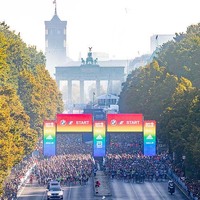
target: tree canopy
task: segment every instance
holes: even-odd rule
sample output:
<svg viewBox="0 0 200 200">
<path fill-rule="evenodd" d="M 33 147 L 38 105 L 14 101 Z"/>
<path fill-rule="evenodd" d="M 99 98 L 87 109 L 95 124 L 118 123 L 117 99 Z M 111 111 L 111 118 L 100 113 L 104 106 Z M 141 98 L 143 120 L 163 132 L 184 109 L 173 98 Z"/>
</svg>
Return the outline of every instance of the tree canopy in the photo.
<svg viewBox="0 0 200 200">
<path fill-rule="evenodd" d="M 186 166 L 188 175 L 194 178 L 200 178 L 200 117 L 200 56 L 200 24 L 188 26 L 187 32 L 185 33 L 176 34 L 174 41 L 170 41 L 162 45 L 157 52 L 153 61 L 145 66 L 136 69 L 131 72 L 124 83 L 120 96 L 119 102 L 120 112 L 125 113 L 129 112 L 138 113 L 143 113 L 145 120 L 157 120 L 157 136 L 158 140 L 167 145 L 170 154 L 175 154 L 175 163 L 179 163 L 183 162 L 182 157 L 186 156 L 185 164 Z"/>
<path fill-rule="evenodd" d="M 0 137 L 0 193 L 1 195 L 3 182 L 13 166 L 21 161 L 23 157 L 30 154 L 35 148 L 38 141 L 42 134 L 42 128 L 44 119 L 54 119 L 57 112 L 62 112 L 64 108 L 61 94 L 55 82 L 50 76 L 49 72 L 45 68 L 45 55 L 41 52 L 37 52 L 36 47 L 26 45 L 20 37 L 20 34 L 16 34 L 15 32 L 10 30 L 9 26 L 2 22 L 0 25 Z"/>
</svg>

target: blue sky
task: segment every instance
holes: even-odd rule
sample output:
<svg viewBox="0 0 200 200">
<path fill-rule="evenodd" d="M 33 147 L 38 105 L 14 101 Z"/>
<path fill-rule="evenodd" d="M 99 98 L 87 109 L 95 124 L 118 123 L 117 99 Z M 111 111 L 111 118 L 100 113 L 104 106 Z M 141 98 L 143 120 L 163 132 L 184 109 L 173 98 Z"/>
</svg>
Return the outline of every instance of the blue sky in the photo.
<svg viewBox="0 0 200 200">
<path fill-rule="evenodd" d="M 200 4 L 200 0 L 170 0 L 166 1 L 156 0 L 84 0 L 57 0 L 57 12 L 60 19 L 67 21 L 67 36 L 68 54 L 72 59 L 77 60 L 80 53 L 84 58 L 90 45 L 93 47 L 93 51 L 98 52 L 104 52 L 109 53 L 111 59 L 127 59 L 134 58 L 138 53 L 142 54 L 150 52 L 150 37 L 155 34 L 171 34 L 185 32 L 188 26 L 192 24 L 196 24 L 200 22 L 200 14 L 199 10 Z M 11 30 L 15 30 L 16 33 L 20 32 L 22 39 L 28 44 L 37 46 L 38 50 L 44 51 L 45 44 L 44 37 L 45 30 L 44 21 L 50 21 L 54 14 L 54 7 L 53 0 L 0 0 L 0 21 L 4 21 L 10 26 Z"/>
</svg>

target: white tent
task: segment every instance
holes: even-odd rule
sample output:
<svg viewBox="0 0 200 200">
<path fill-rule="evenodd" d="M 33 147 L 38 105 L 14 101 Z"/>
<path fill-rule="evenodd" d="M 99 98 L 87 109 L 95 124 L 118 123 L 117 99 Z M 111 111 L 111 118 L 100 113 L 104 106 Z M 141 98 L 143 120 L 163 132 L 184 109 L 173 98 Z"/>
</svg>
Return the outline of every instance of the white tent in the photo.
<svg viewBox="0 0 200 200">
<path fill-rule="evenodd" d="M 105 94 L 97 97 L 98 100 L 101 100 L 106 99 L 104 100 L 110 99 L 114 99 L 118 101 L 119 99 L 119 97 L 115 95 L 109 94 Z"/>
</svg>

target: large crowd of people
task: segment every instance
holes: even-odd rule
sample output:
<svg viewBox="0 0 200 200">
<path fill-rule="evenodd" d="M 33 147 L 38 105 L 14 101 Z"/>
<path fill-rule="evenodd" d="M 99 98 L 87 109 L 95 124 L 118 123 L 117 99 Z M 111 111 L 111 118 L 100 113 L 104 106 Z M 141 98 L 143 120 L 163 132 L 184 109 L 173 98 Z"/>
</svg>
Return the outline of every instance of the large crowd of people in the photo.
<svg viewBox="0 0 200 200">
<path fill-rule="evenodd" d="M 131 154 L 137 154 L 142 152 L 143 145 L 143 141 L 142 133 L 120 133 L 116 134 L 110 134 L 110 140 L 108 145 L 107 146 L 107 153 L 116 154 L 116 153 L 120 154 L 124 153 Z"/>
<path fill-rule="evenodd" d="M 142 134 L 136 133 L 120 133 L 116 134 L 110 134 L 107 144 L 106 155 L 104 159 L 103 168 L 104 172 L 112 179 L 114 178 L 133 183 L 137 182 L 152 181 L 162 181 L 167 180 L 167 174 L 170 169 L 183 183 L 187 189 L 188 195 L 191 196 L 195 200 L 200 199 L 200 183 L 196 181 L 187 179 L 186 177 L 182 178 L 183 174 L 180 169 L 175 168 L 171 161 L 171 157 L 165 153 L 155 156 L 145 156 L 142 154 L 143 150 L 143 139 Z M 49 158 L 38 158 L 37 161 L 33 159 L 25 160 L 17 167 L 14 168 L 12 172 L 12 179 L 10 179 L 5 183 L 4 196 L 2 199 L 11 199 L 11 197 L 15 197 L 21 180 L 31 166 L 35 163 L 35 168 L 34 172 L 38 184 L 42 185 L 46 185 L 49 180 L 57 180 L 61 182 L 61 184 L 66 185 L 76 184 L 85 185 L 87 182 L 96 171 L 97 166 L 92 155 L 93 151 L 92 142 L 87 143 L 82 140 L 82 133 L 78 134 L 57 134 L 57 143 L 56 148 L 57 155 Z"/>
<path fill-rule="evenodd" d="M 189 197 L 191 193 L 192 193 L 195 199 L 195 200 L 199 200 L 200 198 L 200 182 L 195 180 L 193 180 L 185 179 L 184 182 L 185 184 L 188 189 L 188 193 Z"/>
<path fill-rule="evenodd" d="M 3 194 L 0 198 L 0 199 L 5 200 L 12 200 L 17 199 L 17 195 L 18 191 L 25 180 L 24 179 L 27 173 L 35 163 L 36 162 L 36 158 L 30 157 L 26 157 L 28 158 L 25 158 L 18 164 L 13 168 L 9 176 L 5 181 L 4 187 L 3 190 Z"/>
<path fill-rule="evenodd" d="M 143 182 L 146 180 L 152 181 L 154 180 L 159 181 L 166 180 L 167 178 L 167 171 L 169 163 L 169 159 L 163 159 L 163 156 L 148 157 L 138 154 L 126 154 L 128 153 L 119 154 L 115 153 L 117 154 L 107 154 L 106 156 L 106 160 L 104 168 L 106 174 L 113 179 L 114 178 L 115 178 L 130 182 Z"/>
<path fill-rule="evenodd" d="M 92 143 L 87 143 L 83 142 L 82 138 L 82 134 L 80 133 L 76 133 L 72 134 L 66 133 L 68 134 L 57 134 L 57 147 L 56 149 L 57 155 L 72 154 L 91 154 L 92 156 Z"/>
<path fill-rule="evenodd" d="M 174 165 L 171 168 L 171 169 L 173 173 L 173 177 L 180 186 L 186 191 L 187 191 L 188 195 L 189 196 L 193 199 L 196 200 L 200 200 L 200 181 L 198 180 L 191 179 L 186 176 L 184 170 L 183 172 L 182 168 L 178 167 Z"/>
<path fill-rule="evenodd" d="M 38 184 L 45 185 L 47 184 L 49 180 L 56 180 L 61 182 L 61 184 L 67 185 L 76 184 L 78 183 L 82 185 L 82 184 L 86 184 L 90 177 L 91 177 L 94 167 L 94 160 L 93 160 L 91 155 L 89 154 L 66 154 L 64 155 L 59 155 L 51 157 L 52 158 L 42 160 L 37 163 L 36 168 L 36 175 L 38 183 Z"/>
<path fill-rule="evenodd" d="M 143 137 L 141 133 L 121 133 L 119 134 L 112 134 L 110 137 L 110 144 L 107 149 L 107 153 L 105 158 L 104 169 L 106 174 L 113 179 L 114 178 L 121 179 L 125 181 L 138 182 L 144 182 L 145 179 L 150 180 L 162 180 L 167 178 L 167 170 L 169 163 L 168 157 L 161 156 L 147 157 L 143 156 L 142 152 L 143 144 Z"/>
<path fill-rule="evenodd" d="M 142 154 L 143 143 L 143 139 L 142 135 L 133 133 L 132 134 L 128 133 L 122 133 L 120 134 L 115 134 L 111 135 L 110 140 L 110 144 L 107 149 L 107 153 L 105 161 L 105 167 L 104 169 L 108 176 L 112 178 L 116 178 L 120 179 L 134 182 L 148 180 L 166 180 L 166 174 L 169 170 L 175 175 L 170 178 L 175 178 L 176 183 L 181 187 L 184 186 L 182 189 L 188 194 L 188 196 L 195 200 L 200 200 L 200 181 L 188 179 L 182 169 L 175 166 L 174 165 L 170 156 L 165 152 L 159 155 L 149 157 Z"/>
<path fill-rule="evenodd" d="M 114 178 L 121 179 L 125 181 L 138 182 L 142 182 L 146 180 L 150 180 L 150 181 L 154 180 L 159 181 L 166 180 L 169 170 L 175 175 L 170 178 L 175 178 L 176 183 L 181 187 L 184 186 L 182 189 L 194 200 L 200 200 L 200 181 L 188 179 L 182 169 L 175 166 L 174 165 L 170 156 L 165 152 L 159 155 L 149 157 L 142 154 L 143 143 L 143 139 L 142 135 L 133 133 L 132 134 L 128 133 L 121 133 L 119 134 L 114 134 L 110 136 L 110 144 L 107 149 L 107 154 L 105 158 L 104 170 L 107 175 L 113 179 Z"/>
</svg>

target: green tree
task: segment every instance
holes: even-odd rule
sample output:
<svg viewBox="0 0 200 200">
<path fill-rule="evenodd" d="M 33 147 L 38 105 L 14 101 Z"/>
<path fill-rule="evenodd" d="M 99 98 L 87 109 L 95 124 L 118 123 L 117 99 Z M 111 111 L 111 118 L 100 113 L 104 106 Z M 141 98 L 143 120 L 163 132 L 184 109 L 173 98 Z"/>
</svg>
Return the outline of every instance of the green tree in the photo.
<svg viewBox="0 0 200 200">
<path fill-rule="evenodd" d="M 183 37 L 180 39 L 178 34 L 176 34 L 175 41 L 176 42 L 172 41 L 167 43 L 162 46 L 155 59 L 158 61 L 159 65 L 166 66 L 170 73 L 173 73 L 180 77 L 183 76 L 192 81 L 193 85 L 196 87 L 200 88 L 200 78 L 199 80 L 200 74 L 200 23 L 198 24 L 189 26 L 185 35 L 181 34 Z"/>
<path fill-rule="evenodd" d="M 38 138 L 42 133 L 43 119 L 54 119 L 57 113 L 63 111 L 63 105 L 61 93 L 59 91 L 55 81 L 51 78 L 48 72 L 45 68 L 45 57 L 42 52 L 38 52 L 34 46 L 29 47 L 24 43 L 20 37 L 20 33 L 16 35 L 14 31 L 10 31 L 8 26 L 4 23 L 0 23 L 0 137 L 1 135 L 0 142 L 0 197 L 1 195 L 3 182 L 13 166 L 22 160 L 23 157 L 31 153 L 35 148 Z"/>
</svg>

